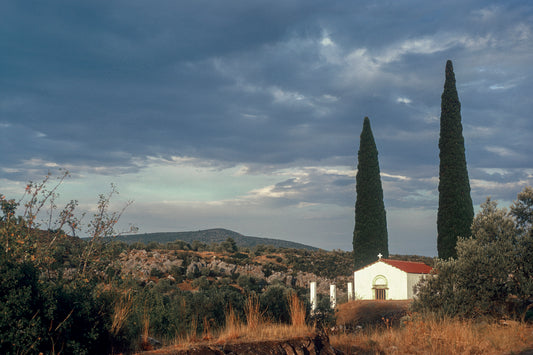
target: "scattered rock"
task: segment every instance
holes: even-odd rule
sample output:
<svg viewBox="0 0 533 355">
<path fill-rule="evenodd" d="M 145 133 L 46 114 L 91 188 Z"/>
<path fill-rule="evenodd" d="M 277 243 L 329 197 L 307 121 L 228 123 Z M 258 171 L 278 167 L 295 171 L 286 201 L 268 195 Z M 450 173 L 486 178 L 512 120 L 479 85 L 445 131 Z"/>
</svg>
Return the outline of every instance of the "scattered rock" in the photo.
<svg viewBox="0 0 533 355">
<path fill-rule="evenodd" d="M 159 341 L 151 337 L 147 337 L 146 339 L 142 339 L 142 336 L 141 338 L 141 342 L 139 346 L 140 346 L 141 350 L 146 351 L 162 348 L 162 343 Z"/>
</svg>

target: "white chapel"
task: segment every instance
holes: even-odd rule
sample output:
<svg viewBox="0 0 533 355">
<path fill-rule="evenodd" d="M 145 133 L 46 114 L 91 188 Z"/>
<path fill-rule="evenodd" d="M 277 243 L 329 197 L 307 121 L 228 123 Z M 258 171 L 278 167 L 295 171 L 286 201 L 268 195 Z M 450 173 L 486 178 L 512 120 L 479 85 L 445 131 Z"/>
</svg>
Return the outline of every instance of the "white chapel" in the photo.
<svg viewBox="0 0 533 355">
<path fill-rule="evenodd" d="M 424 263 L 395 260 L 382 258 L 380 253 L 379 260 L 355 271 L 354 274 L 354 291 L 356 298 L 370 300 L 402 300 L 414 298 L 414 292 L 413 288 L 423 276 L 427 275 L 431 272 L 432 268 Z"/>
</svg>

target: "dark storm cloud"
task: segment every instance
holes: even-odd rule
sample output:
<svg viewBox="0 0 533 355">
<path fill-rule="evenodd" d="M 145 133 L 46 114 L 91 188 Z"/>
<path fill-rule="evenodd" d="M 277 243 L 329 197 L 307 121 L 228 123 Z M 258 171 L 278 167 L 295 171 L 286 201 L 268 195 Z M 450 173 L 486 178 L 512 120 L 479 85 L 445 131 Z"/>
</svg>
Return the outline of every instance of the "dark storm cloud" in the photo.
<svg viewBox="0 0 533 355">
<path fill-rule="evenodd" d="M 194 154 L 224 160 L 251 160 L 251 153 L 275 161 L 281 155 L 269 141 L 286 138 L 283 121 L 277 117 L 267 125 L 254 124 L 241 117 L 254 114 L 234 111 L 244 97 L 230 90 L 231 79 L 220 75 L 215 66 L 217 58 L 248 52 L 280 40 L 313 9 L 312 5 L 302 9 L 297 2 L 288 2 L 274 6 L 268 4 L 218 3 L 192 2 L 187 4 L 171 2 L 152 4 L 128 1 L 121 3 L 92 2 L 78 3 L 6 3 L 3 9 L 5 21 L 2 26 L 3 53 L 8 53 L 1 62 L 3 78 L 2 122 L 16 122 L 32 130 L 43 132 L 49 139 L 73 141 L 81 147 L 61 157 L 50 153 L 48 158 L 64 162 L 83 159 L 89 148 L 105 162 L 109 151 L 127 151 L 134 155 Z M 261 94 L 249 98 L 264 105 L 269 103 Z M 35 147 L 26 146 L 28 156 L 32 154 Z M 247 151 L 248 155 L 242 157 L 241 151 Z M 125 154 L 123 164 L 129 164 Z"/>
</svg>

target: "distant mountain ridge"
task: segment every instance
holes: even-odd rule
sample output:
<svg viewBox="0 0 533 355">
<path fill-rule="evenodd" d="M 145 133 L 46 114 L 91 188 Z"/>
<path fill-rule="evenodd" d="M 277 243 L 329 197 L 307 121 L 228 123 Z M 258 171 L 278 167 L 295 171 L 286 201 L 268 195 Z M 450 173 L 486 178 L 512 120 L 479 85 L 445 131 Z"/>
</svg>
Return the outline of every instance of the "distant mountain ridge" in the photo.
<svg viewBox="0 0 533 355">
<path fill-rule="evenodd" d="M 314 250 L 318 250 L 319 248 L 314 247 L 300 243 L 277 239 L 260 237 L 246 236 L 230 230 L 218 228 L 203 230 L 195 231 L 148 233 L 128 235 L 118 236 L 117 240 L 123 241 L 129 244 L 137 242 L 149 243 L 154 241 L 162 244 L 179 240 L 190 243 L 196 240 L 207 244 L 216 243 L 220 243 L 231 237 L 239 247 L 254 247 L 258 245 L 271 245 L 275 247 Z"/>
</svg>

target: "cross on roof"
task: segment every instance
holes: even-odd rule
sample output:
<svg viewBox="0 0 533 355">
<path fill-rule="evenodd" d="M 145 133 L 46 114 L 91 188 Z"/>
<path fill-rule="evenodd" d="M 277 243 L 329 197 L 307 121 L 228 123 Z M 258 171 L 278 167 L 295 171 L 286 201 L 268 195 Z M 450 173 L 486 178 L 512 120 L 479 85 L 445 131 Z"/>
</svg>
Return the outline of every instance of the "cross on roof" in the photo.
<svg viewBox="0 0 533 355">
<path fill-rule="evenodd" d="M 376 256 L 378 256 L 379 260 L 381 259 L 383 255 L 380 253 Z"/>
</svg>

